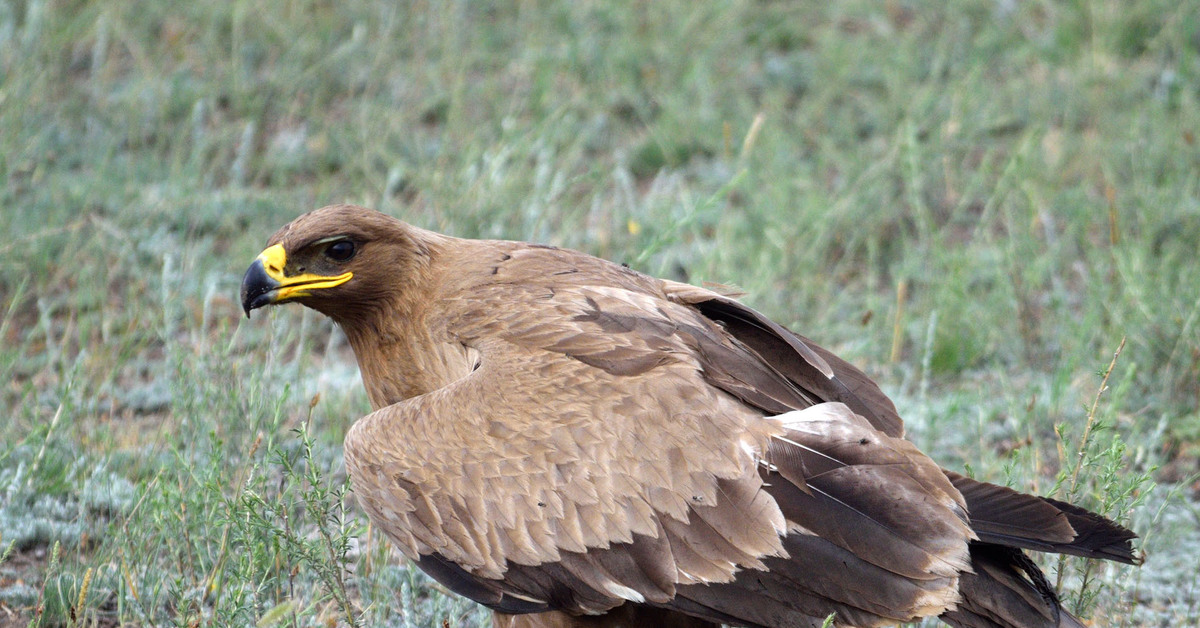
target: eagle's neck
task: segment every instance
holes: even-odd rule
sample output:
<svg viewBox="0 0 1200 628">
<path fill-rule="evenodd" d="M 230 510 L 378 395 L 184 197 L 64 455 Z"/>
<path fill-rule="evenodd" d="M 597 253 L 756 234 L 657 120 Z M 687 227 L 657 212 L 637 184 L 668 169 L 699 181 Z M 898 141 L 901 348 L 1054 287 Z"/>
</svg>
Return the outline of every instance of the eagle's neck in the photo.
<svg viewBox="0 0 1200 628">
<path fill-rule="evenodd" d="M 377 409 L 430 392 L 468 375 L 476 364 L 477 353 L 452 339 L 438 323 L 439 317 L 430 315 L 436 310 L 438 298 L 431 286 L 442 285 L 441 276 L 445 274 L 437 241 L 421 242 L 423 254 L 394 263 L 393 268 L 404 268 L 394 275 L 395 280 L 379 287 L 376 297 L 369 307 L 334 317 L 344 330 L 355 353 L 364 385 L 373 408 Z M 417 235 L 429 235 L 429 239 L 445 237 L 414 229 Z"/>
<path fill-rule="evenodd" d="M 419 325 L 392 324 L 386 333 L 371 332 L 359 326 L 343 327 L 355 353 L 364 385 L 373 408 L 378 409 L 443 387 L 469 374 L 475 365 L 475 351 L 462 345 L 434 338 L 428 329 L 419 329 Z"/>
</svg>

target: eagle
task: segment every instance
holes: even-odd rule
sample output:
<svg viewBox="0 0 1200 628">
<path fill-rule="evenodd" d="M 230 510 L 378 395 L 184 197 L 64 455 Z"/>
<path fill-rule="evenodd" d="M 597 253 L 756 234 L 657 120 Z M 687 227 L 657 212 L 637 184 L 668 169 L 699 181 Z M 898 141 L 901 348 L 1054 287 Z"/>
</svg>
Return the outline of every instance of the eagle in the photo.
<svg viewBox="0 0 1200 628">
<path fill-rule="evenodd" d="M 733 298 L 699 287 L 652 277 L 622 265 L 566 249 L 514 241 L 462 239 L 428 231 L 363 207 L 336 204 L 302 215 L 275 233 L 244 275 L 240 296 L 245 310 L 294 301 L 326 315 L 341 327 L 353 349 L 373 412 L 355 422 L 344 438 L 345 463 L 360 506 L 403 554 L 449 590 L 491 608 L 497 627 L 653 626 L 710 627 L 882 626 L 931 617 L 962 627 L 1083 626 L 1065 609 L 1026 549 L 1137 564 L 1132 532 L 1085 508 L 983 482 L 941 468 L 905 438 L 904 425 L 892 401 L 858 368 Z"/>
</svg>

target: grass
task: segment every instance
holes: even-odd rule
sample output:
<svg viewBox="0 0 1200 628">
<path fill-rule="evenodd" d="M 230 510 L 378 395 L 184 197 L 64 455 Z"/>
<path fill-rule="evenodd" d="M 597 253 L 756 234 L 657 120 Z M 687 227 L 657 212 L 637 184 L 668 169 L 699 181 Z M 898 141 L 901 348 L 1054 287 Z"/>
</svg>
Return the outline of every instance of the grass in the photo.
<svg viewBox="0 0 1200 628">
<path fill-rule="evenodd" d="M 254 0 L 172 6 L 168 3 L 34 0 L 0 4 L 0 410 L 0 625 L 486 625 L 486 613 L 446 596 L 403 563 L 356 509 L 341 465 L 340 436 L 368 408 L 345 342 L 326 321 L 294 307 L 245 322 L 235 301 L 240 274 L 274 229 L 303 211 L 335 201 L 358 202 L 455 235 L 525 239 L 578 248 L 664 277 L 739 285 L 749 303 L 868 368 L 898 402 L 915 442 L 951 469 L 1078 501 L 1127 522 L 1144 537 L 1149 562 L 1139 570 L 1048 561 L 1071 606 L 1110 626 L 1185 625 L 1200 618 L 1196 484 L 1200 458 L 1200 145 L 1200 6 L 1162 1 L 900 3 L 658 2 L 630 8 L 602 3 L 271 3 Z"/>
</svg>

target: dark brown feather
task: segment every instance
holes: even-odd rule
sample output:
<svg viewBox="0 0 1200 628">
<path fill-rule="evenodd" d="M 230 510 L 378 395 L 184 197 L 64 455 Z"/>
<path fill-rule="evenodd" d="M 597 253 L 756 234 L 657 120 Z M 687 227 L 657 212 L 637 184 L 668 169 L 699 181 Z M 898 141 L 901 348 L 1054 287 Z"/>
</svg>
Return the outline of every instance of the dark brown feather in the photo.
<svg viewBox="0 0 1200 628">
<path fill-rule="evenodd" d="M 1036 565 L 1019 549 L 979 543 L 971 545 L 972 572 L 964 573 L 959 583 L 963 599 L 955 610 L 945 613 L 939 617 L 953 626 L 964 628 L 1083 628 L 1083 623 L 1061 608 L 1057 596 Z"/>
<path fill-rule="evenodd" d="M 1041 498 L 1016 492 L 1009 488 L 975 480 L 950 471 L 945 471 L 946 475 L 963 496 L 968 506 L 972 528 L 980 537 L 981 541 L 1041 550 L 1050 548 L 1057 544 L 1069 543 L 1077 537 L 1064 512 Z"/>
<path fill-rule="evenodd" d="M 966 500 L 972 527 L 981 541 L 1032 550 L 1068 554 L 1134 564 L 1140 561 L 1133 551 L 1132 540 L 1137 536 L 1128 530 L 1090 511 L 1053 499 L 1019 493 L 1009 488 L 975 480 L 950 471 L 944 471 Z"/>
<path fill-rule="evenodd" d="M 674 606 L 690 613 L 735 625 L 754 626 L 820 626 L 830 614 L 836 614 L 837 625 L 868 625 L 893 624 L 912 619 L 912 615 L 901 610 L 917 608 L 921 598 L 935 597 L 938 589 L 947 585 L 950 581 L 918 581 L 896 578 L 895 574 L 876 566 L 820 537 L 794 534 L 788 537 L 785 546 L 790 555 L 800 559 L 766 559 L 766 569 L 741 572 L 733 583 L 719 587 L 697 585 L 680 587 Z"/>
<path fill-rule="evenodd" d="M 714 293 L 704 294 L 696 289 L 684 300 L 711 319 L 722 323 L 728 333 L 755 351 L 762 361 L 777 369 L 811 397 L 808 405 L 818 402 L 835 401 L 844 403 L 858 414 L 866 418 L 877 429 L 890 436 L 903 436 L 905 427 L 890 399 L 862 371 L 807 339 L 794 333 L 741 303 Z M 807 406 L 793 405 L 793 410 Z"/>
<path fill-rule="evenodd" d="M 1077 534 L 1076 538 L 1069 543 L 1056 545 L 1047 551 L 1101 559 L 1136 565 L 1141 564 L 1143 558 L 1134 551 L 1132 542 L 1138 536 L 1131 531 L 1102 516 L 1077 506 L 1050 498 L 1041 498 L 1058 508 L 1064 513 Z"/>
</svg>

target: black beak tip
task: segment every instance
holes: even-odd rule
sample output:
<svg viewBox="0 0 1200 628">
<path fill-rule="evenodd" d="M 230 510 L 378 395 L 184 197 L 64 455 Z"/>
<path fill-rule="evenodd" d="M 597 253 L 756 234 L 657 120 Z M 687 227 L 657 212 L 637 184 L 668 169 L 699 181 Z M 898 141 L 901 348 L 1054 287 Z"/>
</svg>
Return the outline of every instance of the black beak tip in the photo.
<svg viewBox="0 0 1200 628">
<path fill-rule="evenodd" d="M 244 276 L 240 292 L 241 300 L 245 314 L 249 319 L 251 310 L 273 303 L 272 294 L 279 287 L 277 282 L 266 274 L 265 269 L 261 260 L 256 260 L 249 267 Z"/>
</svg>

